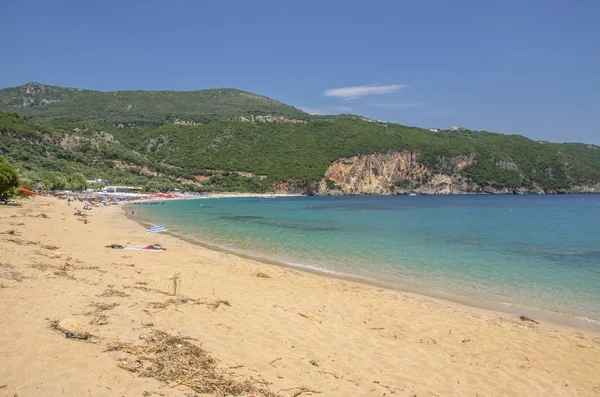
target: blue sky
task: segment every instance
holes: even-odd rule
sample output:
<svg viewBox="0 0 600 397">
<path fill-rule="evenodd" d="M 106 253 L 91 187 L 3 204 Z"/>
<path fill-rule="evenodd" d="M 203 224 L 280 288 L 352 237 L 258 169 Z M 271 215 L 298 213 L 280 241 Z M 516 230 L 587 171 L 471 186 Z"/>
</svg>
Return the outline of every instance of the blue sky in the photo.
<svg viewBox="0 0 600 397">
<path fill-rule="evenodd" d="M 228 86 L 258 93 L 316 113 L 355 113 L 409 125 L 443 128 L 460 124 L 472 129 L 521 134 L 532 138 L 556 141 L 579 141 L 600 144 L 600 1 L 515 0 L 329 1 L 247 1 L 57 1 L 3 1 L 0 7 L 0 87 L 17 86 L 29 81 L 99 90 L 151 89 L 190 90 Z"/>
</svg>

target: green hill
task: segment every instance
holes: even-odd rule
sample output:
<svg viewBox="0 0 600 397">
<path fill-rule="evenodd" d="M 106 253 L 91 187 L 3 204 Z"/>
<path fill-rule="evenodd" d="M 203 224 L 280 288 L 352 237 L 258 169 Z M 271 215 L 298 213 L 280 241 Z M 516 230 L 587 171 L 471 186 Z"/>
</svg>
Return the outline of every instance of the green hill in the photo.
<svg viewBox="0 0 600 397">
<path fill-rule="evenodd" d="M 29 83 L 23 86 L 0 90 L 0 109 L 12 112 L 0 112 L 0 154 L 20 170 L 23 183 L 44 182 L 44 186 L 58 188 L 71 179 L 104 179 L 113 184 L 136 184 L 155 190 L 244 191 L 263 192 L 275 189 L 309 193 L 334 194 L 388 194 L 414 192 L 432 194 L 461 193 L 594 192 L 600 190 L 600 151 L 598 146 L 573 143 L 560 144 L 534 141 L 522 136 L 475 131 L 443 132 L 432 133 L 423 129 L 396 124 L 375 122 L 355 115 L 311 116 L 295 108 L 259 95 L 232 89 L 218 89 L 187 92 L 157 91 L 128 91 L 102 92 Z"/>
<path fill-rule="evenodd" d="M 316 192 L 330 165 L 337 160 L 357 155 L 409 152 L 414 154 L 414 163 L 425 168 L 429 173 L 426 179 L 398 180 L 389 192 L 398 187 L 411 190 L 426 186 L 427 180 L 436 175 L 450 175 L 454 180 L 478 186 L 490 186 L 523 192 L 539 190 L 550 192 L 565 191 L 578 186 L 594 186 L 600 182 L 600 154 L 597 146 L 578 144 L 554 144 L 534 141 L 521 136 L 468 131 L 460 134 L 431 133 L 422 129 L 398 125 L 367 122 L 356 116 L 331 116 L 310 118 L 304 123 L 268 123 L 216 120 L 200 125 L 179 125 L 171 123 L 128 127 L 94 121 L 37 123 L 15 113 L 0 113 L 0 154 L 19 169 L 23 180 L 53 180 L 57 171 L 65 178 L 81 172 L 88 179 L 104 178 L 114 184 L 135 184 L 158 190 L 182 189 L 204 191 L 269 191 L 282 182 L 293 182 L 303 192 Z M 336 183 L 328 181 L 329 188 L 334 189 Z M 461 162 L 467 165 L 457 166 Z"/>
<path fill-rule="evenodd" d="M 28 83 L 24 85 L 0 90 L 0 111 L 15 111 L 37 121 L 63 120 L 70 121 L 92 120 L 117 123 L 160 124 L 167 120 L 181 119 L 189 121 L 204 122 L 219 118 L 230 118 L 249 114 L 276 115 L 297 118 L 306 117 L 305 113 L 293 107 L 260 95 L 234 89 L 213 89 L 183 92 L 175 91 L 121 91 L 105 92 L 47 85 L 36 83 Z"/>
</svg>

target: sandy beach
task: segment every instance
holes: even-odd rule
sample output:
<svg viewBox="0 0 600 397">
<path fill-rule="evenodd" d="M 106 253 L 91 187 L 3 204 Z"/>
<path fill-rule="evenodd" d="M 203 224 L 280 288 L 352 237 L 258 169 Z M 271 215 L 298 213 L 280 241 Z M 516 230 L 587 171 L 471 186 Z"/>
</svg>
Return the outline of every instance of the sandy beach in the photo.
<svg viewBox="0 0 600 397">
<path fill-rule="evenodd" d="M 600 334 L 546 323 L 520 320 L 518 316 L 465 306 L 432 298 L 307 273 L 201 247 L 168 235 L 159 235 L 165 252 L 134 251 L 105 248 L 109 244 L 143 246 L 157 242 L 157 235 L 146 235 L 144 227 L 125 216 L 120 206 L 92 209 L 86 223 L 65 202 L 52 198 L 38 197 L 23 201 L 20 207 L 0 206 L 0 396 L 203 396 L 189 387 L 199 372 L 192 368 L 183 376 L 174 376 L 167 382 L 140 376 L 146 366 L 168 365 L 164 358 L 148 361 L 157 352 L 140 347 L 163 332 L 178 338 L 182 358 L 195 355 L 190 343 L 209 353 L 223 379 L 248 380 L 258 388 L 285 396 L 592 396 L 600 396 Z M 181 281 L 176 295 L 173 290 L 174 274 Z M 258 390 L 241 395 L 264 395 Z"/>
</svg>

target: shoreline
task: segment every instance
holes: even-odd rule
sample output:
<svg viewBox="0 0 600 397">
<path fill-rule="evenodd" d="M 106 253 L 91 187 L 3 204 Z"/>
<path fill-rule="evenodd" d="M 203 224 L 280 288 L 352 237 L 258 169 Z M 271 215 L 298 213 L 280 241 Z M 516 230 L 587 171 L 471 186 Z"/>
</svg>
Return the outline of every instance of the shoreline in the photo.
<svg viewBox="0 0 600 397">
<path fill-rule="evenodd" d="M 325 396 L 425 396 L 430 395 L 479 396 L 594 396 L 600 391 L 600 333 L 525 321 L 517 317 L 452 302 L 283 267 L 192 244 L 172 235 L 160 236 L 165 252 L 132 251 L 104 248 L 108 244 L 145 245 L 152 241 L 138 222 L 125 216 L 125 206 L 94 208 L 84 223 L 64 201 L 41 197 L 28 200 L 20 207 L 0 208 L 0 351 L 4 366 L 0 366 L 0 391 L 7 395 L 46 396 L 50 395 L 85 396 L 159 395 L 185 397 L 191 389 L 172 380 L 166 384 L 153 377 L 146 378 L 136 375 L 136 357 L 109 347 L 139 345 L 156 331 L 178 336 L 206 350 L 228 377 L 256 382 L 280 396 L 287 397 L 320 393 Z M 51 325 L 57 324 L 91 335 L 90 340 L 74 339 Z M 181 280 L 177 294 L 171 290 L 174 274 Z"/>
<path fill-rule="evenodd" d="M 398 292 L 411 294 L 424 299 L 432 299 L 444 303 L 462 306 L 467 309 L 485 310 L 499 315 L 524 316 L 557 326 L 575 330 L 582 330 L 600 333 L 600 321 L 581 316 L 550 311 L 528 306 L 509 304 L 502 302 L 488 300 L 482 297 L 464 295 L 443 291 L 437 291 L 426 285 L 418 285 L 398 282 L 394 283 L 379 279 L 333 271 L 308 264 L 296 264 L 240 251 L 235 249 L 212 244 L 195 238 L 170 231 L 162 233 L 200 247 L 218 252 L 235 255 L 243 259 L 255 261 L 269 265 L 292 269 L 313 275 L 361 284 L 367 286 L 379 287 Z M 135 205 L 135 202 L 123 204 L 123 216 L 147 228 L 153 224 L 132 217 L 125 207 Z M 205 197 L 205 199 L 226 197 Z M 262 197 L 260 196 L 241 196 L 245 197 Z M 226 196 L 234 198 L 239 196 Z"/>
</svg>

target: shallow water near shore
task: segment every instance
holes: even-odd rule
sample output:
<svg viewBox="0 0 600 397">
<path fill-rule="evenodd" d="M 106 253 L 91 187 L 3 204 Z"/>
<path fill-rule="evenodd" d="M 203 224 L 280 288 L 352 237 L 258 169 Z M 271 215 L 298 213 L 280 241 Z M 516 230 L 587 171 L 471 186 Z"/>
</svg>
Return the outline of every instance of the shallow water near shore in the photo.
<svg viewBox="0 0 600 397">
<path fill-rule="evenodd" d="M 244 254 L 285 263 L 292 266 L 369 281 L 439 296 L 451 296 L 511 307 L 530 308 L 600 325 L 600 196 L 573 195 L 569 196 L 397 196 L 234 198 L 170 201 L 163 205 L 137 205 L 128 208 L 139 212 L 138 221 L 162 225 L 175 234 Z"/>
</svg>

